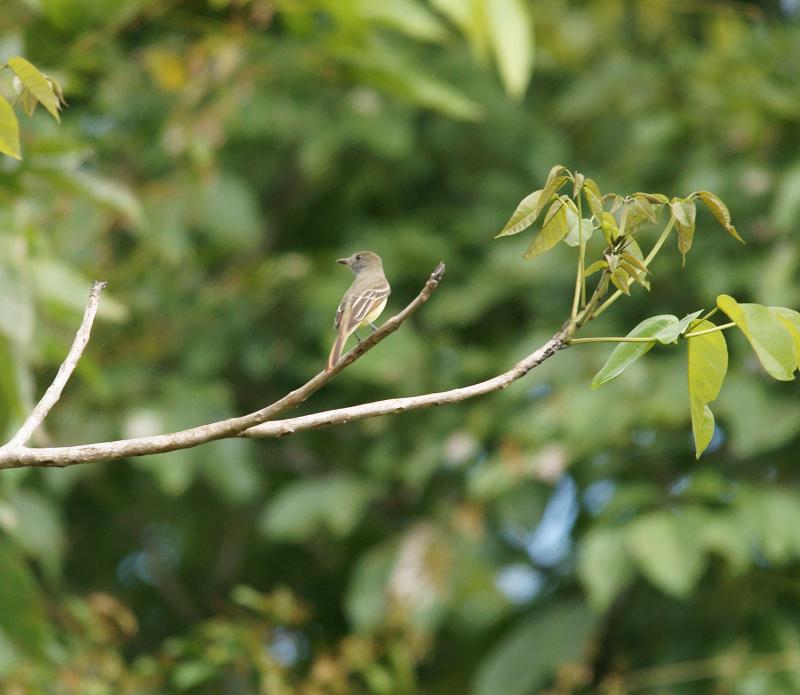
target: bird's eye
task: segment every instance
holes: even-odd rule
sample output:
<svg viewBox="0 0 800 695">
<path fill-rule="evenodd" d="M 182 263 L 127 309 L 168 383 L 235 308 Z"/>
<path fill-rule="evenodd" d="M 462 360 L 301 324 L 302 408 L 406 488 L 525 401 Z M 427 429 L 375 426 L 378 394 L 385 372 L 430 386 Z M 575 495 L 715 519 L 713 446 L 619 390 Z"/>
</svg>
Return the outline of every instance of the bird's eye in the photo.
<svg viewBox="0 0 800 695">
<path fill-rule="evenodd" d="M 356 260 L 360 260 L 362 259 L 362 255 L 361 254 L 357 254 L 356 256 Z"/>
</svg>

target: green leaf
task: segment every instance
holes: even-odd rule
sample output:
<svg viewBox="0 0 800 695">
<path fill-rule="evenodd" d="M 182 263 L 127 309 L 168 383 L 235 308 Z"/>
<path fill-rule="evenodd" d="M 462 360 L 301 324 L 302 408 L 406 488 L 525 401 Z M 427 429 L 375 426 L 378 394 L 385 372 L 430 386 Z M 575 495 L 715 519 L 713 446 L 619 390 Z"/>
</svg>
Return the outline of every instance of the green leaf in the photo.
<svg viewBox="0 0 800 695">
<path fill-rule="evenodd" d="M 602 222 L 603 205 L 602 196 L 596 183 L 593 179 L 586 178 L 583 185 L 583 194 L 592 213 L 599 223 Z"/>
<path fill-rule="evenodd" d="M 261 520 L 260 528 L 270 538 L 285 541 L 301 542 L 322 532 L 327 532 L 337 536 L 346 536 L 360 519 L 374 495 L 374 488 L 366 482 L 345 473 L 316 480 L 302 480 L 291 484 L 279 492 L 267 508 Z"/>
<path fill-rule="evenodd" d="M 603 611 L 610 605 L 633 576 L 634 569 L 625 549 L 625 538 L 623 532 L 615 528 L 597 527 L 590 530 L 582 540 L 577 565 L 577 574 L 586 588 L 590 603 L 597 611 Z"/>
<path fill-rule="evenodd" d="M 657 511 L 639 517 L 629 524 L 626 530 L 626 544 L 629 552 L 644 576 L 656 586 L 668 594 L 683 598 L 689 594 L 700 577 L 704 568 L 704 553 L 697 533 L 681 518 L 664 511 Z"/>
<path fill-rule="evenodd" d="M 685 258 L 692 245 L 695 232 L 696 208 L 693 200 L 689 199 L 682 200 L 674 199 L 670 204 L 671 212 L 676 221 L 678 243 L 678 247 L 682 257 L 682 264 L 685 264 Z"/>
<path fill-rule="evenodd" d="M 599 219 L 602 231 L 606 240 L 609 245 L 613 245 L 620 233 L 615 219 L 612 213 L 605 211 L 601 211 Z"/>
<path fill-rule="evenodd" d="M 4 97 L 0 96 L 0 153 L 8 155 L 17 159 L 21 159 L 19 136 L 19 123 L 12 107 Z"/>
<path fill-rule="evenodd" d="M 794 310 L 782 307 L 770 307 L 770 311 L 774 314 L 791 335 L 795 346 L 795 353 L 798 359 L 797 367 L 800 367 L 800 313 Z"/>
<path fill-rule="evenodd" d="M 217 666 L 209 661 L 194 660 L 181 663 L 176 666 L 172 674 L 172 682 L 175 687 L 180 690 L 189 690 L 214 677 L 217 672 Z"/>
<path fill-rule="evenodd" d="M 775 379 L 784 381 L 793 380 L 798 361 L 793 338 L 786 326 L 768 307 L 757 304 L 738 304 L 734 298 L 724 294 L 717 297 L 717 305 L 742 331 L 748 339 L 764 369 Z"/>
<path fill-rule="evenodd" d="M 40 561 L 50 577 L 55 578 L 59 572 L 64 548 L 64 539 L 61 522 L 55 505 L 39 493 L 24 488 L 16 491 L 11 497 L 10 501 L 14 516 L 14 523 L 9 530 L 9 534 L 28 555 Z"/>
<path fill-rule="evenodd" d="M 43 105 L 56 121 L 60 121 L 59 111 L 61 105 L 58 96 L 48 80 L 37 68 L 24 58 L 17 56 L 9 58 L 7 63 L 9 67 L 19 78 L 26 89 L 30 91 L 37 100 Z"/>
<path fill-rule="evenodd" d="M 495 238 L 517 234 L 532 225 L 535 221 L 541 209 L 538 204 L 543 191 L 540 189 L 526 196 L 519 204 L 510 218 Z"/>
<path fill-rule="evenodd" d="M 35 579 L 24 562 L 8 542 L 0 542 L 0 576 L 2 580 L 2 591 L 0 591 L 0 621 L 3 632 L 17 647 L 31 655 L 41 655 L 47 636 L 47 624 L 41 599 Z"/>
<path fill-rule="evenodd" d="M 567 222 L 566 207 L 563 200 L 559 198 L 551 205 L 546 216 L 544 224 L 522 257 L 528 259 L 539 255 L 554 247 L 565 237 L 568 231 Z"/>
<path fill-rule="evenodd" d="M 534 53 L 534 38 L 529 7 L 523 0 L 492 0 L 485 5 L 488 22 L 489 35 L 492 49 L 506 92 L 513 97 L 519 99 L 524 95 L 532 73 Z"/>
<path fill-rule="evenodd" d="M 511 629 L 498 643 L 479 667 L 472 691 L 473 695 L 523 695 L 538 691 L 538 687 L 563 663 L 578 660 L 583 655 L 595 626 L 595 620 L 590 610 L 580 602 L 552 602 L 544 608 L 526 617 Z"/>
<path fill-rule="evenodd" d="M 688 366 L 688 385 L 692 425 L 696 454 L 698 459 L 710 442 L 713 435 L 715 424 L 714 416 L 707 404 L 714 401 L 719 394 L 727 372 L 728 360 L 727 346 L 722 330 L 703 335 L 687 338 Z M 715 327 L 710 321 L 703 321 L 694 327 L 697 331 Z"/>
<path fill-rule="evenodd" d="M 390 2 L 374 2 L 370 0 L 362 0 L 359 7 L 359 11 L 365 18 L 392 28 L 416 39 L 436 42 L 440 42 L 447 38 L 448 33 L 442 22 L 421 3 L 413 0 L 394 0 Z"/>
<path fill-rule="evenodd" d="M 626 337 L 636 338 L 653 337 L 653 342 L 621 342 L 614 349 L 604 365 L 591 382 L 591 386 L 595 389 L 618 376 L 633 363 L 647 353 L 656 343 L 655 335 L 667 327 L 678 323 L 678 318 L 672 315 L 658 315 L 646 319 L 637 325 Z"/>
<path fill-rule="evenodd" d="M 679 337 L 688 330 L 689 325 L 702 314 L 702 309 L 685 316 L 677 322 L 666 327 L 655 336 L 662 344 L 676 343 Z"/>
<path fill-rule="evenodd" d="M 592 274 L 601 270 L 607 269 L 608 265 L 607 261 L 603 260 L 598 260 L 593 263 L 584 270 L 584 276 L 587 277 Z"/>
<path fill-rule="evenodd" d="M 729 234 L 742 243 L 745 243 L 732 224 L 730 212 L 724 202 L 714 194 L 708 191 L 697 191 L 695 194 L 706 206 L 720 224 Z"/>
<path fill-rule="evenodd" d="M 496 237 L 506 236 L 516 234 L 532 225 L 556 193 L 568 180 L 568 176 L 550 176 L 544 188 L 533 192 L 520 202 L 515 211 L 502 230 Z"/>
<path fill-rule="evenodd" d="M 585 243 L 591 239 L 594 231 L 594 226 L 591 219 L 583 218 L 578 226 L 578 216 L 571 206 L 567 206 L 566 214 L 567 218 L 568 232 L 563 241 L 571 247 L 578 247 L 581 241 Z"/>
<path fill-rule="evenodd" d="M 626 295 L 630 295 L 629 282 L 629 276 L 626 270 L 621 267 L 616 267 L 611 273 L 610 279 L 614 286 Z"/>
</svg>

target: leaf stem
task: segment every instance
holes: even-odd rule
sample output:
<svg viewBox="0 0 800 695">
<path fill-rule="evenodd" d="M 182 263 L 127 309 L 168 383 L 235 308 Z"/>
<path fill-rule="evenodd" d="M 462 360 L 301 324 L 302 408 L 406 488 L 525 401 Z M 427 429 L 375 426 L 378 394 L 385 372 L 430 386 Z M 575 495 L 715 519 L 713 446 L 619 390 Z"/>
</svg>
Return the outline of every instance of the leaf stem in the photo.
<svg viewBox="0 0 800 695">
<path fill-rule="evenodd" d="M 712 328 L 706 329 L 699 331 L 686 333 L 683 337 L 686 338 L 695 337 L 719 331 L 725 330 L 732 327 L 736 326 L 736 322 L 729 322 L 729 323 L 718 325 Z"/>
<path fill-rule="evenodd" d="M 675 218 L 672 216 L 648 255 L 643 262 L 646 267 L 650 264 L 662 247 L 673 228 L 675 223 Z M 593 313 L 593 319 L 601 314 L 622 295 L 622 291 L 618 290 L 613 294 Z M 629 285 L 634 281 L 629 277 L 628 283 Z"/>
<path fill-rule="evenodd" d="M 709 319 L 716 313 L 720 310 L 716 306 L 713 308 L 703 316 L 696 320 L 699 322 L 705 321 Z"/>
<path fill-rule="evenodd" d="M 658 342 L 656 338 L 652 337 L 631 337 L 610 336 L 574 338 L 569 340 L 569 345 L 591 343 L 623 342 L 630 343 L 653 343 Z"/>
<path fill-rule="evenodd" d="M 578 313 L 579 307 L 584 306 L 586 302 L 585 263 L 585 255 L 586 243 L 583 237 L 583 225 L 581 195 L 580 190 L 577 197 L 578 219 L 579 250 L 578 267 L 571 315 L 574 320 Z"/>
<path fill-rule="evenodd" d="M 602 336 L 598 337 L 573 338 L 568 341 L 570 345 L 579 344 L 615 342 L 618 343 L 643 343 L 658 342 L 657 338 L 653 337 L 639 337 Z M 735 322 L 732 322 L 699 331 L 687 333 L 680 337 L 687 338 L 696 337 L 728 329 L 735 326 Z"/>
</svg>

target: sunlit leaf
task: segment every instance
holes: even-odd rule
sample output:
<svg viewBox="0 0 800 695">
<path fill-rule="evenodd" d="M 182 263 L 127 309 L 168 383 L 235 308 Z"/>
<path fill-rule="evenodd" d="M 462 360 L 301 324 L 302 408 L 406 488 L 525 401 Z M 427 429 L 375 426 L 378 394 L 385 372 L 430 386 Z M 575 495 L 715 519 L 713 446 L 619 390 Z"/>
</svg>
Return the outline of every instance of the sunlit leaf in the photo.
<svg viewBox="0 0 800 695">
<path fill-rule="evenodd" d="M 61 104 L 54 88 L 45 76 L 34 66 L 24 58 L 18 56 L 9 58 L 7 63 L 10 69 L 17 75 L 24 85 L 48 111 L 56 121 L 60 121 L 59 111 Z"/>
<path fill-rule="evenodd" d="M 534 36 L 532 26 L 532 19 L 528 5 L 522 0 L 492 0 L 485 5 L 492 49 L 506 92 L 516 98 L 522 97 L 528 85 L 533 67 L 534 51 Z"/>
<path fill-rule="evenodd" d="M 15 112 L 9 103 L 4 97 L 0 96 L 0 153 L 8 155 L 17 159 L 21 159 L 19 136 L 19 124 Z"/>
<path fill-rule="evenodd" d="M 708 191 L 698 191 L 694 194 L 702 201 L 724 229 L 732 236 L 740 242 L 745 243 L 732 224 L 730 212 L 724 202 L 714 194 Z"/>
<path fill-rule="evenodd" d="M 717 297 L 717 306 L 734 321 L 747 338 L 765 370 L 775 379 L 785 381 L 794 379 L 794 372 L 798 363 L 793 338 L 786 326 L 768 307 L 757 304 L 740 304 L 733 298 L 724 294 Z"/>
<path fill-rule="evenodd" d="M 800 367 L 800 312 L 783 307 L 770 307 L 770 310 L 778 319 L 788 331 L 792 337 L 795 347 L 795 353 L 798 359 L 798 367 Z"/>
<path fill-rule="evenodd" d="M 633 338 L 644 338 L 653 337 L 653 342 L 620 342 L 614 349 L 604 365 L 591 382 L 592 388 L 596 388 L 618 376 L 633 363 L 647 353 L 657 342 L 655 336 L 667 327 L 678 323 L 677 317 L 670 315 L 658 315 L 646 319 L 638 324 L 626 337 Z"/>
<path fill-rule="evenodd" d="M 715 425 L 715 419 L 708 405 L 716 399 L 719 394 L 727 372 L 728 360 L 727 345 L 722 331 L 716 331 L 702 335 L 687 338 L 688 370 L 688 385 L 692 426 L 697 459 L 711 442 Z M 714 324 L 709 321 L 703 321 L 693 326 L 693 332 L 713 328 Z"/>
<path fill-rule="evenodd" d="M 367 18 L 401 32 L 415 39 L 439 42 L 445 39 L 449 33 L 438 17 L 428 10 L 425 5 L 417 0 L 394 0 L 390 2 L 375 2 L 371 0 L 362 0 L 358 10 Z"/>
<path fill-rule="evenodd" d="M 546 216 L 545 221 L 541 229 L 532 242 L 523 256 L 523 258 L 528 259 L 539 255 L 554 247 L 557 244 L 565 237 L 568 231 L 567 222 L 566 207 L 562 199 L 557 199 L 551 206 Z"/>
</svg>

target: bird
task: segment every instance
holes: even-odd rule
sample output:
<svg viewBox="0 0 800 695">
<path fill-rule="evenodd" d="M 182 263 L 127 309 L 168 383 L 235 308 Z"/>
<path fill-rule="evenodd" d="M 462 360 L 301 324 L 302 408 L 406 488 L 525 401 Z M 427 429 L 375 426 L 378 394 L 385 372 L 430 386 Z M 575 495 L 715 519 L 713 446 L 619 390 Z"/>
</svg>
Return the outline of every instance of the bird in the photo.
<svg viewBox="0 0 800 695">
<path fill-rule="evenodd" d="M 334 327 L 338 332 L 329 356 L 327 370 L 332 370 L 338 362 L 346 340 L 359 328 L 368 324 L 375 330 L 374 322 L 381 314 L 388 300 L 391 290 L 384 273 L 382 261 L 379 255 L 370 251 L 362 251 L 345 258 L 336 259 L 338 263 L 349 266 L 356 276 L 351 285 L 345 293 L 338 307 L 334 321 Z"/>
</svg>

